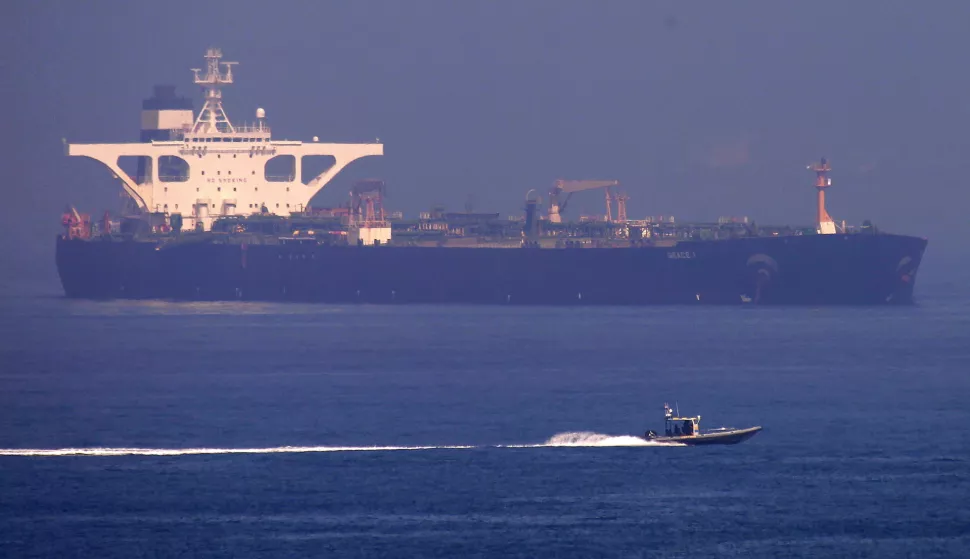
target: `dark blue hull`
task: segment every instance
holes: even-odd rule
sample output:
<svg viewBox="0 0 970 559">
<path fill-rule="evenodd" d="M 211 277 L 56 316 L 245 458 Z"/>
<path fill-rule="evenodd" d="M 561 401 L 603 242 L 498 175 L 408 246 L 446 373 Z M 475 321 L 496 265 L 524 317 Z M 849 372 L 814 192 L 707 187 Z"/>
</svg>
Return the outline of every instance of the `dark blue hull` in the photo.
<svg viewBox="0 0 970 559">
<path fill-rule="evenodd" d="M 643 438 L 648 441 L 667 443 L 677 443 L 689 446 L 726 445 L 738 444 L 752 437 L 762 430 L 762 426 L 750 427 L 752 428 L 728 430 L 717 432 L 704 433 L 691 436 L 649 436 L 649 434 Z"/>
<path fill-rule="evenodd" d="M 535 304 L 566 305 L 733 304 L 877 305 L 911 303 L 917 270 L 928 241 L 915 237 L 881 234 L 854 234 L 743 238 L 731 240 L 679 242 L 675 247 L 658 247 L 543 249 L 324 246 L 313 244 L 243 244 L 226 242 L 214 236 L 191 242 L 172 242 L 163 239 L 131 240 L 105 239 L 85 240 L 57 238 L 57 267 L 67 297 L 147 299 L 301 301 L 309 302 Z"/>
</svg>

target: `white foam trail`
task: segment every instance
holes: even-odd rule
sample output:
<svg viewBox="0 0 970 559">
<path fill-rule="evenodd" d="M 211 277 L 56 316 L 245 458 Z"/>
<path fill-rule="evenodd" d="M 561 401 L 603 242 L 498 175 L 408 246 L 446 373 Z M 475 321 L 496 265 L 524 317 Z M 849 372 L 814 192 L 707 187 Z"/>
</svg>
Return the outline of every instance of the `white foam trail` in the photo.
<svg viewBox="0 0 970 559">
<path fill-rule="evenodd" d="M 209 455 L 218 454 L 259 454 L 292 453 L 346 452 L 427 450 L 444 449 L 470 449 L 476 447 L 453 445 L 451 446 L 381 446 L 359 447 L 322 446 L 302 447 L 240 448 L 195 448 L 177 449 L 155 448 L 75 448 L 53 449 L 0 449 L 0 456 L 125 456 L 132 455 L 155 456 Z"/>
<path fill-rule="evenodd" d="M 298 453 L 399 451 L 411 451 L 489 448 L 541 448 L 564 447 L 633 447 L 656 446 L 686 446 L 678 443 L 667 443 L 652 441 L 629 435 L 617 436 L 588 432 L 566 432 L 555 435 L 542 444 L 479 445 L 376 446 L 289 446 L 261 448 L 98 448 L 26 449 L 0 449 L 0 456 L 172 456 L 195 455 Z"/>
<path fill-rule="evenodd" d="M 680 443 L 649 441 L 642 438 L 630 435 L 610 435 L 583 431 L 585 432 L 570 432 L 560 433 L 555 435 L 542 444 L 530 445 L 507 445 L 507 447 L 526 448 L 567 447 L 631 447 L 654 446 L 687 446 Z"/>
</svg>

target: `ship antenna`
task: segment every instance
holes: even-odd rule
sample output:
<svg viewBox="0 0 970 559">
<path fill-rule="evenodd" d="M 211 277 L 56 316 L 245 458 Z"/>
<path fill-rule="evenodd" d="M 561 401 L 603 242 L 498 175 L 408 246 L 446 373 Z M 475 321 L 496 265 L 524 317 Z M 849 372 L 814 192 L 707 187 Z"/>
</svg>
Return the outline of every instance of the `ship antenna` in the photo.
<svg viewBox="0 0 970 559">
<path fill-rule="evenodd" d="M 194 83 L 205 87 L 205 103 L 197 118 L 193 127 L 193 133 L 217 133 L 221 132 L 234 133 L 235 131 L 223 108 L 221 86 L 233 84 L 232 66 L 238 62 L 221 62 L 222 54 L 221 49 L 215 48 L 209 48 L 205 55 L 207 61 L 206 76 L 200 77 L 201 69 L 192 69 L 194 76 Z M 225 73 L 221 71 L 220 65 L 227 67 Z"/>
</svg>

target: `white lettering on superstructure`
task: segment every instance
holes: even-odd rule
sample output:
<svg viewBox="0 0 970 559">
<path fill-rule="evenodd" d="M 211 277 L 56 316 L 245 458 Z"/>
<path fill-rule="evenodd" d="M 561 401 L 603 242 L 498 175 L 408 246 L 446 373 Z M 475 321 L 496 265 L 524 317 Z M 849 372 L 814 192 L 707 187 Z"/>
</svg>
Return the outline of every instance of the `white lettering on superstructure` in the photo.
<svg viewBox="0 0 970 559">
<path fill-rule="evenodd" d="M 209 183 L 219 183 L 223 184 L 228 183 L 244 183 L 248 182 L 248 178 L 208 178 L 207 181 Z"/>
</svg>

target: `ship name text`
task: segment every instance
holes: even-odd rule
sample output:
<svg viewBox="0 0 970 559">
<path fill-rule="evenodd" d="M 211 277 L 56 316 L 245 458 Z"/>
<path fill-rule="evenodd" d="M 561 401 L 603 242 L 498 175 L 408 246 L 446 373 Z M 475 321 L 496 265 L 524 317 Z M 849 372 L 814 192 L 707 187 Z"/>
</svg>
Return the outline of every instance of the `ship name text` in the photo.
<svg viewBox="0 0 970 559">
<path fill-rule="evenodd" d="M 671 252 L 667 252 L 668 259 L 692 259 L 696 258 L 696 253 L 692 251 L 673 251 Z"/>
<path fill-rule="evenodd" d="M 218 183 L 222 184 L 227 183 L 246 183 L 248 178 L 208 178 L 206 183 Z"/>
</svg>

